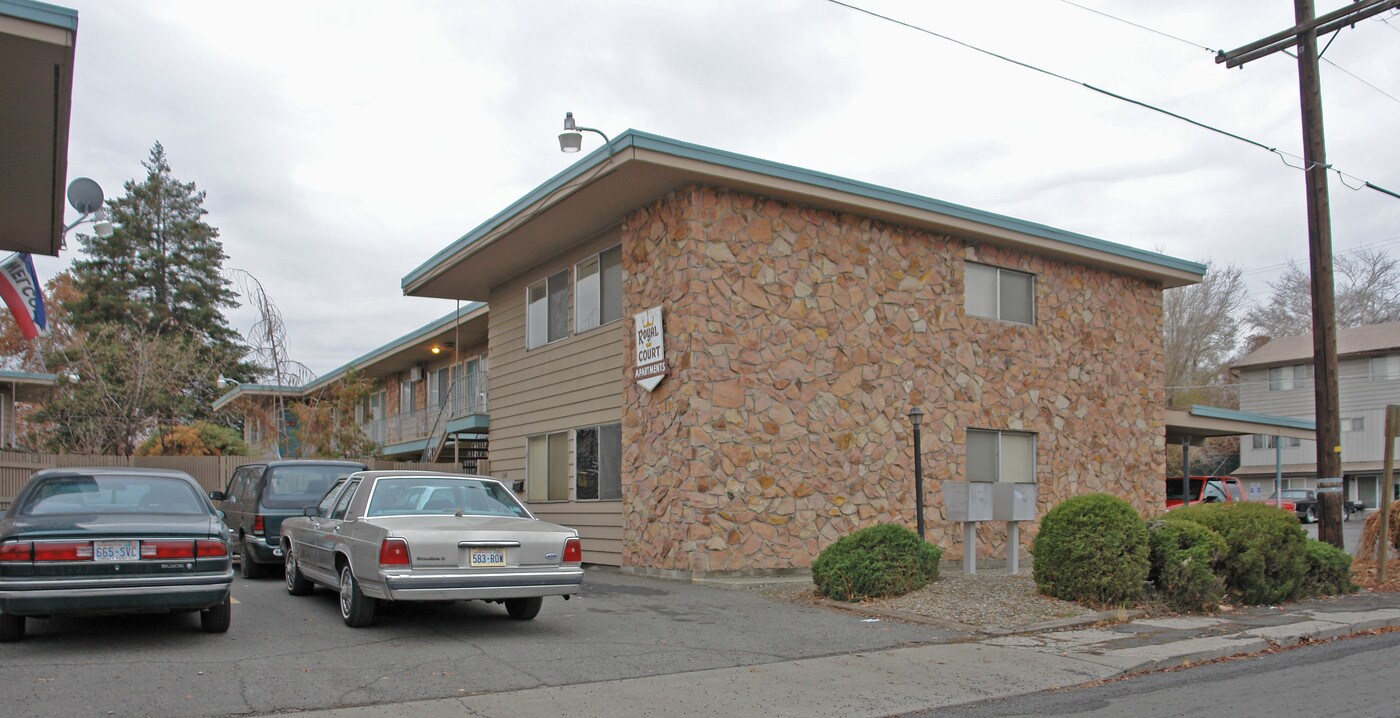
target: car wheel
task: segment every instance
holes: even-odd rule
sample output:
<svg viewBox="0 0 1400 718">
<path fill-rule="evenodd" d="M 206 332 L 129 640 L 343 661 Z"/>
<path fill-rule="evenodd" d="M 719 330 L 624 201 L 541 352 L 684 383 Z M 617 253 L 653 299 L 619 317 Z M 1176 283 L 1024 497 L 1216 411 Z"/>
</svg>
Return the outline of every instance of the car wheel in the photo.
<svg viewBox="0 0 1400 718">
<path fill-rule="evenodd" d="M 536 617 L 541 610 L 543 599 L 542 597 L 507 599 L 504 603 L 511 619 L 523 621 L 530 620 Z"/>
<path fill-rule="evenodd" d="M 1315 510 L 1312 506 L 1306 509 L 1304 518 L 1302 523 L 1313 523 L 1317 520 Z"/>
<path fill-rule="evenodd" d="M 249 549 L 246 539 L 242 542 L 241 553 L 239 560 L 239 573 L 242 578 L 250 580 L 258 578 L 261 573 L 259 566 L 252 560 L 252 553 Z"/>
<path fill-rule="evenodd" d="M 360 590 L 349 564 L 347 562 L 340 573 L 340 606 L 342 618 L 346 625 L 352 627 L 364 627 L 369 625 L 373 622 L 376 606 L 375 599 L 364 595 Z"/>
<path fill-rule="evenodd" d="M 298 562 L 294 553 L 288 547 L 285 556 L 284 570 L 287 590 L 290 595 L 301 596 L 312 594 L 315 585 L 300 572 Z"/>
<path fill-rule="evenodd" d="M 5 613 L 0 613 L 0 642 L 13 642 L 21 640 L 25 634 L 25 617 L 23 616 Z"/>
<path fill-rule="evenodd" d="M 231 596 L 226 596 L 222 602 L 202 611 L 200 615 L 201 631 L 208 633 L 226 633 L 231 625 Z"/>
</svg>

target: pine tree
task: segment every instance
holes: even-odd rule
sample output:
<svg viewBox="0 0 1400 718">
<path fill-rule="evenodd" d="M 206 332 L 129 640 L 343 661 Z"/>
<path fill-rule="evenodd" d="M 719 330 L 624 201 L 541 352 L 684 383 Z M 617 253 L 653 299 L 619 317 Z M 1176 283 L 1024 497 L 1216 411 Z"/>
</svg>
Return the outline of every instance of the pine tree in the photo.
<svg viewBox="0 0 1400 718">
<path fill-rule="evenodd" d="M 243 359 L 248 351 L 237 332 L 230 328 L 222 311 L 238 306 L 235 293 L 223 275 L 224 254 L 217 229 L 205 222 L 204 192 L 174 177 L 162 145 L 157 142 L 150 151 L 144 181 L 126 181 L 124 196 L 107 202 L 115 230 L 109 237 L 77 236 L 85 256 L 72 266 L 73 295 L 64 305 L 70 336 L 49 366 L 70 369 L 82 379 L 65 387 L 40 414 L 50 425 L 51 447 L 60 450 L 82 449 L 129 454 L 155 424 L 185 423 L 208 418 L 220 375 L 245 382 L 257 375 L 257 368 Z"/>
</svg>

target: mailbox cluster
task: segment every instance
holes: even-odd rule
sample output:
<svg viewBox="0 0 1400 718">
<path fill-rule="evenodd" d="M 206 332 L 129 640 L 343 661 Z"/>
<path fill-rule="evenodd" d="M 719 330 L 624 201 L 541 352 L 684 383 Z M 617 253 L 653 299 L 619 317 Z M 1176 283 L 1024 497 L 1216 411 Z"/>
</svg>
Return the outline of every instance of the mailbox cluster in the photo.
<svg viewBox="0 0 1400 718">
<path fill-rule="evenodd" d="M 1006 521 L 1008 525 L 1008 550 L 1009 572 L 1016 573 L 1019 567 L 1019 522 L 1034 520 L 1036 516 L 1037 491 L 1034 483 L 1004 483 L 947 481 L 942 484 L 944 501 L 948 520 L 963 522 L 963 569 L 965 573 L 976 573 L 976 523 L 984 521 Z"/>
</svg>

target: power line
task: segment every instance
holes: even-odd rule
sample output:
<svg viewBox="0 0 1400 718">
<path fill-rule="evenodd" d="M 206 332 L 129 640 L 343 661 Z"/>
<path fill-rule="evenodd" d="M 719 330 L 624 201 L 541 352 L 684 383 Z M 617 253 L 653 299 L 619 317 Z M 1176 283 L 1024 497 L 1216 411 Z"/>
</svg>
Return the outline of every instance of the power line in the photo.
<svg viewBox="0 0 1400 718">
<path fill-rule="evenodd" d="M 1060 0 L 1060 2 L 1101 16 L 1178 42 L 1208 52 L 1213 55 L 1217 55 L 1220 51 L 1199 43 L 1120 17 L 1068 0 Z M 1400 99 L 1381 88 L 1355 74 L 1333 61 L 1320 56 L 1320 60 L 1400 105 Z M 1296 54 L 1285 50 L 1283 52 L 1296 59 Z M 1391 29 L 1398 29 L 1391 25 Z M 1375 18 L 1383 21 L 1383 18 Z"/>
<path fill-rule="evenodd" d="M 911 30 L 938 38 L 965 48 L 1023 68 L 1083 87 L 1093 91 L 1182 121 L 1210 131 L 1265 150 L 1280 157 L 1286 166 L 1306 171 L 1314 169 L 1310 166 L 1296 166 L 1289 163 L 1287 157 L 1303 158 L 1251 139 L 1142 101 L 1127 97 L 1022 61 L 983 48 L 905 21 L 838 0 L 825 1 Z M 1356 191 L 1366 187 L 1400 200 L 1400 194 L 1355 176 L 1341 172 L 1329 163 L 1326 169 L 1359 182 L 1355 188 L 1343 181 L 1343 186 Z"/>
<path fill-rule="evenodd" d="M 1349 254 L 1393 244 L 1400 243 L 1400 235 L 1386 239 L 1353 247 L 1334 253 L 1334 256 Z M 1276 271 L 1290 266 L 1295 261 L 1290 261 L 1259 267 L 1240 270 L 1242 275 Z"/>
</svg>

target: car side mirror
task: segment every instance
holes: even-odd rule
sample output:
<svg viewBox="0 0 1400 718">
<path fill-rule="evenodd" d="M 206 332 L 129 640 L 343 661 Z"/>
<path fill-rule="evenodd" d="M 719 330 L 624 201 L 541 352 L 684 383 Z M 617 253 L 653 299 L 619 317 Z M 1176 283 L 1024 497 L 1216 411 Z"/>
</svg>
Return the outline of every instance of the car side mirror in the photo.
<svg viewBox="0 0 1400 718">
<path fill-rule="evenodd" d="M 218 516 L 221 521 L 226 519 L 227 517 L 226 513 L 222 510 L 215 510 Z"/>
<path fill-rule="evenodd" d="M 223 491 L 210 491 L 207 496 L 213 501 L 224 501 L 226 497 Z"/>
<path fill-rule="evenodd" d="M 303 508 L 303 516 L 308 517 L 319 517 L 319 511 L 317 506 L 308 506 Z"/>
</svg>

